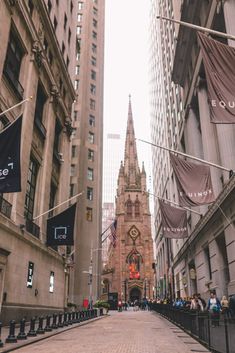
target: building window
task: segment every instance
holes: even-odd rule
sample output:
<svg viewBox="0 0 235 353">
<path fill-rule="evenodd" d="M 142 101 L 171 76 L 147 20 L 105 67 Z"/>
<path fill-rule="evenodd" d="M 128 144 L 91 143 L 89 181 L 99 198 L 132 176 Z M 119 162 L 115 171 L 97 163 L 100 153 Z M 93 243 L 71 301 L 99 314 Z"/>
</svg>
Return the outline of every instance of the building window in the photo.
<svg viewBox="0 0 235 353">
<path fill-rule="evenodd" d="M 70 45 L 71 39 L 71 31 L 69 27 L 68 36 L 68 42 Z"/>
<path fill-rule="evenodd" d="M 53 56 L 50 50 L 49 51 L 49 55 L 48 53 L 49 58 L 49 62 L 51 66 L 53 62 Z"/>
<path fill-rule="evenodd" d="M 79 88 L 79 80 L 75 80 L 74 85 L 75 90 L 78 90 Z"/>
<path fill-rule="evenodd" d="M 68 15 L 64 14 L 64 30 L 66 30 L 67 24 L 67 16 Z"/>
<path fill-rule="evenodd" d="M 74 121 L 77 121 L 78 115 L 78 111 L 74 111 L 74 117 L 73 115 Z"/>
<path fill-rule="evenodd" d="M 88 149 L 88 160 L 94 162 L 94 150 Z"/>
<path fill-rule="evenodd" d="M 93 42 L 92 44 L 92 51 L 95 55 L 97 52 L 97 47 Z"/>
<path fill-rule="evenodd" d="M 93 181 L 94 172 L 92 168 L 88 168 L 87 173 L 87 179 L 91 181 Z"/>
<path fill-rule="evenodd" d="M 90 132 L 88 134 L 88 139 L 89 143 L 94 144 L 94 133 Z"/>
<path fill-rule="evenodd" d="M 89 187 L 87 187 L 87 199 L 91 201 L 93 200 L 93 188 Z"/>
<path fill-rule="evenodd" d="M 212 271 L 211 267 L 210 254 L 209 247 L 207 246 L 204 250 L 206 263 L 208 268 L 209 279 L 211 280 L 212 278 Z"/>
<path fill-rule="evenodd" d="M 59 152 L 60 154 L 60 137 L 62 130 L 62 126 L 59 120 L 60 119 L 56 119 L 55 130 L 54 140 L 53 151 L 55 155 L 56 153 L 56 156 Z"/>
<path fill-rule="evenodd" d="M 49 292 L 52 293 L 54 292 L 54 272 L 52 271 L 50 272 L 49 287 Z"/>
<path fill-rule="evenodd" d="M 35 197 L 36 185 L 37 181 L 38 169 L 39 169 L 38 164 L 35 159 L 31 158 L 30 157 L 29 167 L 27 181 L 26 194 L 25 198 L 24 215 L 26 219 L 32 220 L 33 218 L 34 205 Z"/>
<path fill-rule="evenodd" d="M 90 87 L 90 91 L 94 96 L 96 93 L 96 86 L 93 84 L 91 84 Z"/>
<path fill-rule="evenodd" d="M 94 127 L 95 125 L 95 117 L 93 115 L 89 115 L 89 125 Z"/>
<path fill-rule="evenodd" d="M 28 5 L 30 13 L 31 17 L 32 16 L 34 8 L 33 1 L 34 0 L 28 0 Z"/>
<path fill-rule="evenodd" d="M 70 196 L 71 198 L 74 194 L 74 185 L 76 184 L 70 184 Z"/>
<path fill-rule="evenodd" d="M 76 166 L 75 164 L 71 164 L 71 174 L 70 172 L 71 176 L 75 176 L 75 172 Z"/>
<path fill-rule="evenodd" d="M 82 14 L 79 13 L 77 16 L 77 20 L 78 22 L 82 22 Z"/>
<path fill-rule="evenodd" d="M 63 41 L 62 43 L 62 53 L 64 56 L 65 49 L 65 45 Z"/>
<path fill-rule="evenodd" d="M 67 55 L 66 64 L 67 69 L 69 66 L 70 61 Z"/>
<path fill-rule="evenodd" d="M 97 34 L 94 30 L 92 33 L 93 40 L 94 38 L 96 41 L 97 37 Z"/>
<path fill-rule="evenodd" d="M 8 118 L 4 115 L 1 115 L 0 120 L 0 131 L 1 131 L 6 128 L 6 127 L 9 123 L 9 122 Z"/>
<path fill-rule="evenodd" d="M 97 27 L 97 20 L 95 19 L 93 19 L 93 25 L 96 29 Z"/>
<path fill-rule="evenodd" d="M 20 42 L 19 40 L 11 30 L 10 34 L 9 39 L 6 56 L 4 66 L 3 72 L 6 77 L 14 90 L 14 91 L 20 95 L 20 98 L 22 98 L 24 90 L 23 89 L 18 80 L 19 80 L 21 66 L 23 55 L 23 50 L 21 46 L 20 47 Z"/>
<path fill-rule="evenodd" d="M 50 15 L 52 9 L 52 5 L 51 0 L 48 0 L 48 11 Z"/>
<path fill-rule="evenodd" d="M 52 181 L 51 183 L 50 191 L 49 204 L 49 209 L 51 209 L 55 206 L 56 196 L 57 191 L 57 187 Z M 52 217 L 54 212 L 53 211 L 53 210 L 49 212 L 48 216 L 51 217 Z"/>
<path fill-rule="evenodd" d="M 56 18 L 54 15 L 54 22 L 53 20 L 54 27 L 55 32 L 56 31 L 58 23 Z"/>
<path fill-rule="evenodd" d="M 36 104 L 35 109 L 34 120 L 36 120 L 42 123 L 43 119 L 43 113 L 45 104 L 47 100 L 47 97 L 43 88 L 40 82 L 39 81 L 37 89 Z"/>
<path fill-rule="evenodd" d="M 95 110 L 95 100 L 91 99 L 90 100 L 90 109 Z"/>
<path fill-rule="evenodd" d="M 34 263 L 30 261 L 29 260 L 28 265 L 27 281 L 27 288 L 32 288 L 33 284 L 33 279 L 34 267 Z"/>
<path fill-rule="evenodd" d="M 93 3 L 98 4 L 98 0 L 93 0 Z"/>
<path fill-rule="evenodd" d="M 77 26 L 77 32 L 76 30 L 77 35 L 80 35 L 81 33 L 81 26 Z"/>
<path fill-rule="evenodd" d="M 91 70 L 91 78 L 92 80 L 96 80 L 96 72 L 93 70 Z"/>
<path fill-rule="evenodd" d="M 72 158 L 76 157 L 77 146 L 73 145 L 72 148 Z"/>
<path fill-rule="evenodd" d="M 77 76 L 80 72 L 80 67 L 78 64 L 75 69 L 75 73 Z"/>
<path fill-rule="evenodd" d="M 96 59 L 97 58 L 93 57 L 91 59 L 91 64 L 94 66 L 96 66 Z"/>
<path fill-rule="evenodd" d="M 79 0 L 78 5 L 78 10 L 82 10 L 83 8 L 83 2 L 80 2 Z"/>
<path fill-rule="evenodd" d="M 88 208 L 87 206 L 86 211 L 86 217 L 87 221 L 90 221 L 91 223 L 92 219 L 92 208 Z"/>
<path fill-rule="evenodd" d="M 70 5 L 70 11 L 72 14 L 73 11 L 73 6 L 74 8 L 73 3 L 71 0 Z"/>
<path fill-rule="evenodd" d="M 96 17 L 98 12 L 98 11 L 94 6 L 93 8 L 93 13 Z"/>
</svg>

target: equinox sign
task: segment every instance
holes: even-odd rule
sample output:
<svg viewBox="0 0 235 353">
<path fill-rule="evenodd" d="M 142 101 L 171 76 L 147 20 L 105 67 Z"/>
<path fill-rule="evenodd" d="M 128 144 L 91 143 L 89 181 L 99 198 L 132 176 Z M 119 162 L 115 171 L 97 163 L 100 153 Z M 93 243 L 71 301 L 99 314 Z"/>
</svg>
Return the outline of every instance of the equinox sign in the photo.
<svg viewBox="0 0 235 353">
<path fill-rule="evenodd" d="M 12 161 L 11 163 L 8 163 L 8 168 L 0 169 L 0 180 L 4 179 L 8 176 L 10 169 L 12 170 L 14 169 L 14 165 Z"/>
</svg>

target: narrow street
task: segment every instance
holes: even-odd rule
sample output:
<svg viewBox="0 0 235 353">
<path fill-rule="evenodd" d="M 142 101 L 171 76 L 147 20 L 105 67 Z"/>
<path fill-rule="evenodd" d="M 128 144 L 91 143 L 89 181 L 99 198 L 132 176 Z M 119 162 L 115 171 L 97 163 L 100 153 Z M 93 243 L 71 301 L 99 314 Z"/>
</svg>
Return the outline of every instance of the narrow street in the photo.
<svg viewBox="0 0 235 353">
<path fill-rule="evenodd" d="M 135 312 L 130 311 L 120 313 L 112 311 L 110 316 L 81 327 L 78 327 L 31 345 L 23 347 L 16 352 L 23 353 L 31 352 L 38 353 L 42 352 L 53 353 L 151 353 L 181 353 L 204 352 L 209 352 L 208 350 L 176 326 L 152 312 L 142 311 Z"/>
</svg>

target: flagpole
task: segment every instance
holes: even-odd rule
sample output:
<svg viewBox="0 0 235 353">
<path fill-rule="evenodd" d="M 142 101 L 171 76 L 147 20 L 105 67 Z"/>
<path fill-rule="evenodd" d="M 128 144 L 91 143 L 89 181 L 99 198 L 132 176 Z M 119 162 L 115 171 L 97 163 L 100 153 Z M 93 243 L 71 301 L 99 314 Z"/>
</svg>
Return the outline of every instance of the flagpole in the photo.
<svg viewBox="0 0 235 353">
<path fill-rule="evenodd" d="M 184 209 L 199 215 L 201 216 L 201 213 L 186 207 L 182 206 L 175 202 L 168 199 L 163 198 L 156 195 L 152 193 L 148 192 L 147 192 L 148 194 L 153 196 L 159 199 L 173 204 L 179 207 L 180 208 Z"/>
<path fill-rule="evenodd" d="M 227 39 L 235 40 L 235 36 L 225 33 L 214 30 L 204 27 L 200 26 L 190 23 L 173 19 L 163 16 L 157 15 L 159 16 L 156 16 L 157 19 L 161 19 L 179 24 L 190 28 L 193 29 L 216 35 Z"/>
<path fill-rule="evenodd" d="M 110 227 L 113 222 L 100 234 L 101 238 L 104 233 L 105 235 L 105 233 Z"/>
<path fill-rule="evenodd" d="M 84 192 L 82 190 L 82 192 L 77 194 L 66 200 L 54 207 L 35 217 L 32 219 L 35 220 L 50 212 L 55 209 L 68 202 L 77 197 L 81 196 Z"/>
<path fill-rule="evenodd" d="M 25 99 L 13 106 L 0 113 L 0 118 L 3 114 L 4 115 L 8 112 L 19 106 L 28 101 L 32 99 L 33 97 L 34 96 L 30 96 L 30 97 Z"/>
<path fill-rule="evenodd" d="M 204 160 L 194 156 L 178 151 L 165 147 L 161 146 L 157 144 L 154 144 L 150 142 L 140 139 L 136 138 L 136 140 L 138 140 L 147 144 L 149 144 L 151 145 L 167 151 L 181 155 L 200 162 L 204 164 L 212 166 L 222 170 L 227 171 L 232 174 L 233 170 L 229 169 L 211 162 L 207 161 Z"/>
</svg>

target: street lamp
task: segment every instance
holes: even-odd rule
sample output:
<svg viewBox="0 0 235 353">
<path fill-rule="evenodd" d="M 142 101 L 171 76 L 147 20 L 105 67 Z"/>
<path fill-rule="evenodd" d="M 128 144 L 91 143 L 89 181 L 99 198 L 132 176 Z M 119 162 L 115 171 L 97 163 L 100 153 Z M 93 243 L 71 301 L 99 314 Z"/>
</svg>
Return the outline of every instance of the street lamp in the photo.
<svg viewBox="0 0 235 353">
<path fill-rule="evenodd" d="M 89 274 L 89 280 L 88 284 L 89 286 L 89 308 L 92 309 L 93 307 L 92 291 L 93 275 L 94 277 L 93 270 L 93 252 L 102 250 L 102 248 L 98 248 L 94 249 L 91 248 L 90 257 L 90 263 L 89 270 L 87 271 L 83 271 L 83 273 L 85 273 Z M 99 274 L 95 274 L 98 276 L 99 276 Z"/>
</svg>

